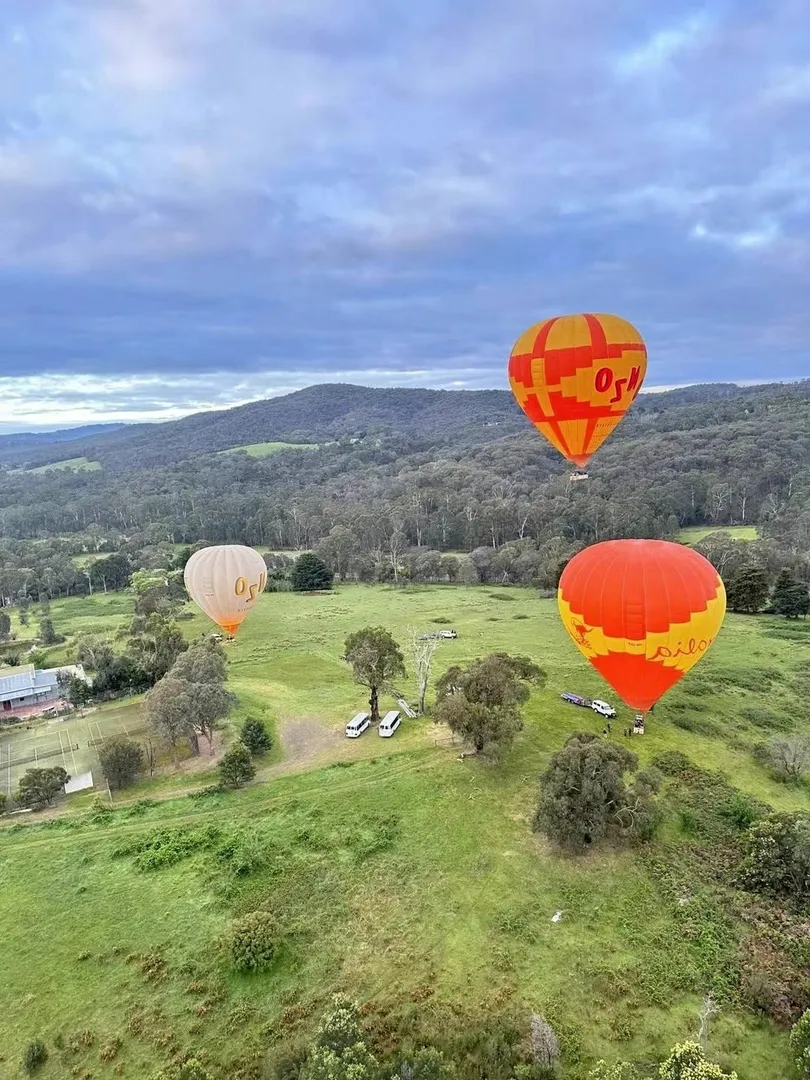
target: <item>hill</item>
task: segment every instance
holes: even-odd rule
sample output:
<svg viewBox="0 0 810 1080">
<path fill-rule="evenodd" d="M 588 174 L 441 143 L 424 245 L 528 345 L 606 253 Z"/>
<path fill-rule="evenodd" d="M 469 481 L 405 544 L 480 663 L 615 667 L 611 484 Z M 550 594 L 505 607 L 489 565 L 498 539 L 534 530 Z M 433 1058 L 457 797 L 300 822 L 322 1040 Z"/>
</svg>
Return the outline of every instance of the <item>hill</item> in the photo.
<svg viewBox="0 0 810 1080">
<path fill-rule="evenodd" d="M 0 460 L 6 460 L 6 454 L 11 458 L 20 452 L 25 453 L 51 446 L 58 447 L 63 443 L 92 438 L 118 431 L 127 425 L 121 424 L 100 424 L 98 425 L 86 425 L 78 427 L 39 432 L 25 432 L 0 435 Z"/>
<path fill-rule="evenodd" d="M 570 468 L 526 420 L 507 391 L 384 390 L 347 386 L 317 386 L 285 397 L 159 425 L 142 425 L 70 443 L 70 454 L 50 448 L 27 455 L 24 473 L 10 466 L 0 474 L 0 538 L 84 537 L 82 550 L 114 549 L 122 544 L 162 545 L 200 541 L 241 542 L 280 551 L 327 544 L 335 565 L 352 565 L 352 575 L 378 577 L 387 563 L 393 574 L 401 554 L 411 548 L 438 552 L 487 550 L 490 576 L 516 580 L 514 565 L 494 564 L 492 552 L 507 543 L 545 549 L 549 565 L 584 544 L 621 536 L 678 537 L 681 529 L 760 526 L 759 536 L 781 545 L 781 565 L 803 560 L 810 550 L 810 382 L 748 388 L 704 387 L 640 396 L 629 415 L 595 458 L 587 484 L 569 485 Z M 63 460 L 99 463 L 98 470 L 43 470 L 41 466 Z M 515 548 L 525 572 L 535 555 Z M 255 447 L 270 444 L 274 453 L 259 457 Z"/>
<path fill-rule="evenodd" d="M 101 461 L 106 469 L 123 470 L 154 468 L 203 454 L 268 442 L 321 443 L 368 436 L 403 437 L 413 441 L 480 443 L 527 431 L 527 422 L 508 390 L 449 391 L 414 388 L 376 388 L 339 384 L 316 385 L 278 398 L 254 402 L 228 410 L 210 411 L 163 423 L 121 426 L 98 433 L 77 431 L 69 456 Z M 709 384 L 640 395 L 619 431 L 626 436 L 638 427 L 655 421 L 660 430 L 674 430 L 718 420 L 725 422 L 761 412 L 769 403 L 781 400 L 800 401 L 810 400 L 810 380 L 795 384 L 740 387 L 730 384 Z M 30 467 L 59 461 L 61 450 L 50 443 L 4 447 L 0 439 L 0 461 Z"/>
</svg>

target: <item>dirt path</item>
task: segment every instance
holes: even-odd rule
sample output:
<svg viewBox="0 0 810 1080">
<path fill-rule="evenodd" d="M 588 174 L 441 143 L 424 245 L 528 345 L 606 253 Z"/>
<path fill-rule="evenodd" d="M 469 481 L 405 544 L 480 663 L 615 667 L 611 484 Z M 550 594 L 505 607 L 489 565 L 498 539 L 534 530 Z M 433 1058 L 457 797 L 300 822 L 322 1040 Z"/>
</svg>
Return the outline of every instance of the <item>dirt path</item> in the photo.
<svg viewBox="0 0 810 1080">
<path fill-rule="evenodd" d="M 262 772 L 262 779 L 296 772 L 306 771 L 321 764 L 338 760 L 346 756 L 347 748 L 346 741 L 341 732 L 336 731 L 314 717 L 282 718 L 279 724 L 278 731 L 283 753 L 283 761 Z"/>
</svg>

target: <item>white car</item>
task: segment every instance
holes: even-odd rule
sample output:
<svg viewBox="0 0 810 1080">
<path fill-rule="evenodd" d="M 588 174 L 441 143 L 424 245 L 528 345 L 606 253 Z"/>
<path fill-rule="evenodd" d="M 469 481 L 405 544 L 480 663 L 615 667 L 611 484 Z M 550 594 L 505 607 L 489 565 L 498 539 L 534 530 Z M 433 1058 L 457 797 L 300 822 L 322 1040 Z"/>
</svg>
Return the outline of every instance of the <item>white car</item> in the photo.
<svg viewBox="0 0 810 1080">
<path fill-rule="evenodd" d="M 441 630 L 438 635 L 440 639 L 456 639 L 458 635 L 455 630 Z"/>
<path fill-rule="evenodd" d="M 616 710 L 608 703 L 599 699 L 591 701 L 591 708 L 600 715 L 607 718 L 612 718 L 616 716 Z"/>
</svg>

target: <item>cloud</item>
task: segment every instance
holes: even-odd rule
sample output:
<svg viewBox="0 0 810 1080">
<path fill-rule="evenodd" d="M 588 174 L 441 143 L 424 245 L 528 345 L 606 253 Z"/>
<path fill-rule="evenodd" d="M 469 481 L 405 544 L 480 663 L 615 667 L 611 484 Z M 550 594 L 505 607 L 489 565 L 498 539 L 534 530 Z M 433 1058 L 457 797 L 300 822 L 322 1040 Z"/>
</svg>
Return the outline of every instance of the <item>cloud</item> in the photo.
<svg viewBox="0 0 810 1080">
<path fill-rule="evenodd" d="M 449 2 L 274 0 L 6 0 L 0 50 L 0 376 L 49 384 L 48 409 L 77 409 L 69 387 L 73 378 L 91 415 L 168 415 L 233 397 L 229 380 L 244 381 L 258 394 L 354 371 L 354 381 L 411 379 L 422 370 L 426 384 L 504 385 L 505 357 L 522 328 L 544 315 L 569 310 L 618 310 L 638 324 L 650 344 L 650 381 L 663 383 L 806 375 L 806 283 L 810 264 L 810 10 L 793 0 L 766 5 L 627 0 L 618 8 L 593 0 L 550 6 L 527 0 Z"/>
</svg>

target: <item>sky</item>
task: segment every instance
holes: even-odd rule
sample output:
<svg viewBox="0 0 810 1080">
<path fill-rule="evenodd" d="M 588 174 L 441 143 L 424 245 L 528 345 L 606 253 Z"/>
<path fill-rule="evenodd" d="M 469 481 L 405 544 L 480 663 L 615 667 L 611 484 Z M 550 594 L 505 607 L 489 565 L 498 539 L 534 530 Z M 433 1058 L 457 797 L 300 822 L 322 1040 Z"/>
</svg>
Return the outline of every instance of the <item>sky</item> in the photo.
<svg viewBox="0 0 810 1080">
<path fill-rule="evenodd" d="M 163 419 L 283 393 L 320 382 L 461 388 L 506 387 L 507 355 L 522 329 L 544 317 L 572 311 L 615 311 L 638 325 L 649 346 L 648 386 L 810 377 L 810 7 L 805 0 L 611 0 L 46 0 L 2 0 L 0 16 L 0 431 L 116 420 Z"/>
</svg>

